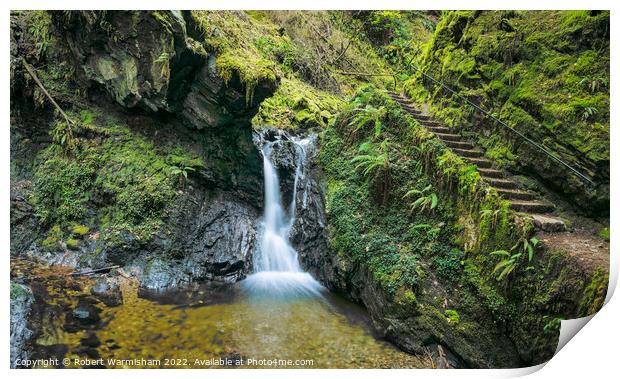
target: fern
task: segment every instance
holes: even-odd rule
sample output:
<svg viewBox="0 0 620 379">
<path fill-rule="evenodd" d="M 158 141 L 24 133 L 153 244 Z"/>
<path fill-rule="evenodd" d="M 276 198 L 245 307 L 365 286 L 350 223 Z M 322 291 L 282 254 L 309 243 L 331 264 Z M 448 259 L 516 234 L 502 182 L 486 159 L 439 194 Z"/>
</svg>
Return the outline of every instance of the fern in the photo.
<svg viewBox="0 0 620 379">
<path fill-rule="evenodd" d="M 385 139 L 381 143 L 378 148 L 371 142 L 366 142 L 360 145 L 359 154 L 352 159 L 352 163 L 355 163 L 355 170 L 360 172 L 373 186 L 376 191 L 380 195 L 382 204 L 386 204 L 391 186 L 391 166 L 389 149 L 391 145 L 389 139 Z"/>
<path fill-rule="evenodd" d="M 382 106 L 377 108 L 369 104 L 362 108 L 353 108 L 356 113 L 352 120 L 349 122 L 348 126 L 353 126 L 354 128 L 350 134 L 355 135 L 369 124 L 372 124 L 374 128 L 374 139 L 378 138 L 381 134 L 383 125 L 381 120 L 384 116 L 386 112 L 386 108 Z"/>
<path fill-rule="evenodd" d="M 433 211 L 437 207 L 439 200 L 437 194 L 433 192 L 428 192 L 432 189 L 432 185 L 428 185 L 428 186 L 421 190 L 414 189 L 407 192 L 403 197 L 403 199 L 408 198 L 412 196 L 418 196 L 415 201 L 411 205 L 411 212 L 419 208 L 423 212 L 427 210 Z"/>
<path fill-rule="evenodd" d="M 502 257 L 506 257 L 498 263 L 494 268 L 493 273 L 500 272 L 496 279 L 499 281 L 509 276 L 518 266 L 524 254 L 527 254 L 528 263 L 532 261 L 535 253 L 535 249 L 539 243 L 538 239 L 534 237 L 530 238 L 524 237 L 512 247 L 510 251 L 502 250 L 498 250 L 491 253 L 493 255 Z"/>
</svg>

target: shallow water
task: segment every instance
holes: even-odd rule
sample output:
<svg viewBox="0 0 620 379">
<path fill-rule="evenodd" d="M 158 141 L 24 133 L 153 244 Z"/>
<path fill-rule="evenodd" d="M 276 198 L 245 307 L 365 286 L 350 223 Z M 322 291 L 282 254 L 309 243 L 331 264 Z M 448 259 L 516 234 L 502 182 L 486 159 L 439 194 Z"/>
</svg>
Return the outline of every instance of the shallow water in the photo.
<svg viewBox="0 0 620 379">
<path fill-rule="evenodd" d="M 33 345 L 33 358 L 71 358 L 70 367 L 100 366 L 111 367 L 220 367 L 223 362 L 229 367 L 237 364 L 241 367 L 289 368 L 426 367 L 424 359 L 404 353 L 374 336 L 369 317 L 363 309 L 327 292 L 321 296 L 281 297 L 271 298 L 246 292 L 242 285 L 226 286 L 201 286 L 190 290 L 157 294 L 139 291 L 134 281 L 122 278 L 123 305 L 107 307 L 89 295 L 91 280 L 87 278 L 73 278 L 67 275 L 67 268 L 47 268 L 23 261 L 12 261 L 12 277 L 29 276 L 37 300 L 32 317 L 35 328 L 40 331 Z M 76 330 L 68 326 L 71 312 L 79 301 L 88 301 L 101 310 L 99 323 Z M 119 360 L 147 360 L 135 362 Z M 87 358 L 91 361 L 74 361 Z"/>
</svg>

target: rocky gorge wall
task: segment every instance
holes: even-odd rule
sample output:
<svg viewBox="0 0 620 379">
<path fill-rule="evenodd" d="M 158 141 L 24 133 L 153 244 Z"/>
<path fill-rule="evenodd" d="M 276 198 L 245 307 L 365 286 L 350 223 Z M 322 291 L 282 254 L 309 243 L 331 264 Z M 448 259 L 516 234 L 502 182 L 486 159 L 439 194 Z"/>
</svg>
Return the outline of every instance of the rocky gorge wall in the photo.
<svg viewBox="0 0 620 379">
<path fill-rule="evenodd" d="M 238 281 L 250 271 L 259 211 L 262 205 L 262 170 L 260 154 L 252 142 L 251 120 L 260 102 L 276 90 L 278 83 L 275 75 L 252 84 L 252 97 L 248 99 L 248 86 L 234 70 L 225 82 L 214 65 L 216 55 L 191 37 L 198 27 L 189 13 L 173 12 L 25 12 L 12 15 L 11 86 L 12 179 L 11 194 L 12 256 L 28 256 L 54 263 L 69 264 L 83 269 L 120 265 L 140 276 L 144 287 L 159 289 L 186 284 L 198 280 Z M 74 121 L 72 134 L 56 141 L 49 137 L 57 129 L 67 130 L 53 122 L 53 105 L 25 69 L 26 64 L 32 66 L 46 89 Z M 59 72 L 50 72 L 38 67 L 56 66 Z M 41 39 L 47 46 L 45 52 L 40 49 Z"/>
</svg>

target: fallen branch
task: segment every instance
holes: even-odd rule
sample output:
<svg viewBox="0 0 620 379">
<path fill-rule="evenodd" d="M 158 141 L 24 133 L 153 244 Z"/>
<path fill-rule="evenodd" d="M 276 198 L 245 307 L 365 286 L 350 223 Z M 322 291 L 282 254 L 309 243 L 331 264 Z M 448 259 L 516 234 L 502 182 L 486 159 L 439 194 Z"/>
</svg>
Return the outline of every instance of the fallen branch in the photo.
<svg viewBox="0 0 620 379">
<path fill-rule="evenodd" d="M 39 86 L 42 91 L 51 102 L 65 119 L 68 125 L 74 124 L 73 122 L 57 103 L 53 98 L 50 93 L 46 90 L 42 83 L 39 79 L 34 69 L 31 65 L 27 63 L 25 59 L 21 58 L 24 66 L 37 85 Z"/>
<path fill-rule="evenodd" d="M 126 279 L 131 279 L 131 277 L 126 273 L 125 273 L 123 269 L 119 267 L 118 269 L 117 267 L 117 271 L 119 275 Z"/>
<path fill-rule="evenodd" d="M 118 265 L 114 265 L 112 266 L 111 266 L 95 269 L 84 271 L 71 273 L 71 276 L 85 276 L 90 275 L 101 272 L 113 270 L 111 269 L 117 269 L 121 267 Z"/>
</svg>

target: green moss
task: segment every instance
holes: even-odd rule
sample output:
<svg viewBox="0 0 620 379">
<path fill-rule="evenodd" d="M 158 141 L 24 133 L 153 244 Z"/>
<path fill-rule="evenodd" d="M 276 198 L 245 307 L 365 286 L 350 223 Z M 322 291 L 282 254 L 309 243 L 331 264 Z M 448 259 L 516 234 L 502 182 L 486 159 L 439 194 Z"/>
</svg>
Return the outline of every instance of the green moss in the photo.
<svg viewBox="0 0 620 379">
<path fill-rule="evenodd" d="M 338 98 L 323 91 L 317 89 L 293 77 L 283 78 L 278 89 L 273 96 L 263 101 L 260 106 L 257 114 L 252 121 L 256 128 L 264 125 L 275 126 L 279 128 L 318 128 L 327 126 L 334 118 L 339 108 L 343 106 L 344 102 Z"/>
<path fill-rule="evenodd" d="M 144 136 L 135 133 L 125 126 L 115 124 L 113 120 L 97 119 L 89 112 L 82 112 L 81 117 L 98 138 L 76 140 L 78 144 L 71 155 L 66 155 L 60 146 L 53 144 L 39 154 L 35 168 L 35 184 L 33 199 L 36 214 L 46 223 L 68 228 L 74 237 L 81 237 L 90 231 L 84 224 L 98 223 L 102 231 L 108 228 L 129 230 L 140 239 L 148 239 L 162 227 L 166 208 L 173 202 L 180 181 L 174 170 L 180 166 L 194 168 L 202 165 L 201 160 L 184 152 L 181 148 L 171 143 L 154 143 Z M 101 220 L 92 220 L 89 209 L 100 208 Z"/>
<path fill-rule="evenodd" d="M 254 56 L 246 50 L 233 50 L 225 52 L 217 57 L 216 65 L 219 74 L 227 83 L 231 80 L 234 74 L 238 74 L 239 78 L 246 88 L 246 103 L 251 104 L 253 100 L 253 92 L 255 87 L 260 83 L 275 83 L 277 79 L 274 63 L 266 59 Z"/>
<path fill-rule="evenodd" d="M 455 310 L 446 310 L 445 309 L 444 314 L 446 318 L 449 323 L 455 325 L 459 323 L 460 321 L 460 317 L 457 311 Z"/>
<path fill-rule="evenodd" d="M 608 227 L 604 227 L 606 228 L 601 229 L 598 234 L 599 236 L 607 241 L 611 240 L 610 239 L 610 228 Z"/>
<path fill-rule="evenodd" d="M 71 226 L 71 231 L 75 236 L 82 237 L 89 233 L 90 230 L 88 226 L 77 224 L 75 224 Z"/>
<path fill-rule="evenodd" d="M 60 240 L 56 237 L 52 236 L 47 236 L 42 242 L 42 246 L 46 249 L 51 250 L 57 247 L 58 247 L 59 241 Z"/>
<path fill-rule="evenodd" d="M 43 248 L 49 250 L 54 250 L 60 247 L 60 242 L 64 235 L 60 226 L 58 225 L 53 225 L 49 230 L 46 237 L 42 242 Z"/>
<path fill-rule="evenodd" d="M 584 317 L 598 312 L 602 307 L 604 303 L 609 283 L 609 274 L 606 270 L 601 268 L 595 271 L 590 282 L 585 289 L 582 298 L 580 302 L 578 311 L 579 317 Z"/>
<path fill-rule="evenodd" d="M 70 238 L 66 240 L 66 245 L 68 249 L 73 250 L 77 250 L 79 247 L 79 241 L 75 239 L 71 238 Z"/>
</svg>

